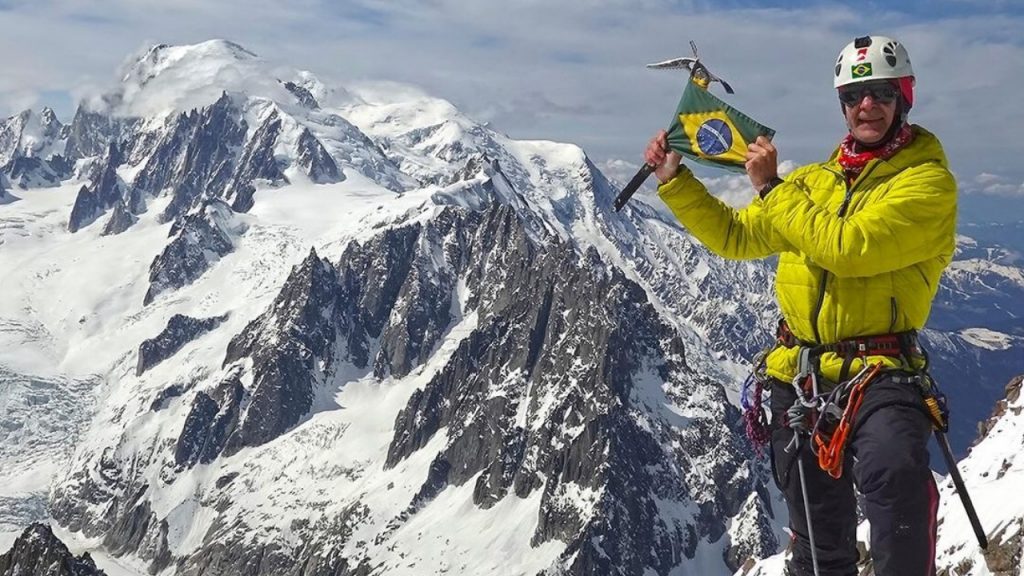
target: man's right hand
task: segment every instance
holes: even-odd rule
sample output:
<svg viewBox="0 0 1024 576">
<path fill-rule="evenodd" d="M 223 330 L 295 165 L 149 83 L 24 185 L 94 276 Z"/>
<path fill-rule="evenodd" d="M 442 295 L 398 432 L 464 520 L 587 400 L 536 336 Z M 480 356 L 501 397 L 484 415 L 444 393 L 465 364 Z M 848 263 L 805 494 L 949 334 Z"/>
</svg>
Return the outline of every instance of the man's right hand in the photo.
<svg viewBox="0 0 1024 576">
<path fill-rule="evenodd" d="M 681 155 L 670 150 L 667 143 L 667 132 L 661 129 L 652 139 L 645 150 L 644 157 L 646 164 L 656 167 L 654 173 L 660 183 L 664 183 L 673 178 L 677 175 L 682 157 Z"/>
</svg>

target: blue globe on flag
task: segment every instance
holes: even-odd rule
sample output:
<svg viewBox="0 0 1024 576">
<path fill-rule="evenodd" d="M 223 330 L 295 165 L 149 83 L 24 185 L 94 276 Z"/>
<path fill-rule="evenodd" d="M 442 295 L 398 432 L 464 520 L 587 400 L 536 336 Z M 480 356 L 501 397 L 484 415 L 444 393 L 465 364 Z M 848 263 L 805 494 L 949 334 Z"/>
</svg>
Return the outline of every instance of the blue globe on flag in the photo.
<svg viewBox="0 0 1024 576">
<path fill-rule="evenodd" d="M 731 130 L 727 123 L 719 119 L 711 119 L 704 122 L 699 128 L 696 135 L 697 142 L 697 146 L 702 153 L 708 156 L 716 156 L 724 153 L 732 147 L 733 139 L 733 135 Z"/>
</svg>

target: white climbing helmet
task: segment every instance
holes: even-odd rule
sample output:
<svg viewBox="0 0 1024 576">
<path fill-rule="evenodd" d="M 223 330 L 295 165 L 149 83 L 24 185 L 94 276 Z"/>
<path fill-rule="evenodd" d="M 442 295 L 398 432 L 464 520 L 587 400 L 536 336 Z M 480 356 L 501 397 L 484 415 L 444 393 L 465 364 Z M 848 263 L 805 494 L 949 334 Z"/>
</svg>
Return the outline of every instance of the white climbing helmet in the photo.
<svg viewBox="0 0 1024 576">
<path fill-rule="evenodd" d="M 876 35 L 859 37 L 845 47 L 840 53 L 836 62 L 834 84 L 835 88 L 857 82 L 880 79 L 889 79 L 914 78 L 914 73 L 907 51 L 901 43 L 889 37 Z"/>
</svg>

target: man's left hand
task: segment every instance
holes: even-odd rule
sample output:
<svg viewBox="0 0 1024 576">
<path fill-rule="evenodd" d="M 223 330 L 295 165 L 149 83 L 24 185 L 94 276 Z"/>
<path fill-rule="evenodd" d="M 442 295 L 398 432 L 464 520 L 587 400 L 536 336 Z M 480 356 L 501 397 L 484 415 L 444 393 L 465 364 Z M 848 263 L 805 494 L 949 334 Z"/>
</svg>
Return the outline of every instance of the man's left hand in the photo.
<svg viewBox="0 0 1024 576">
<path fill-rule="evenodd" d="M 745 164 L 746 171 L 755 190 L 760 190 L 771 181 L 778 177 L 777 150 L 769 139 L 764 136 L 758 136 L 755 142 L 748 145 L 746 156 L 747 160 Z"/>
</svg>

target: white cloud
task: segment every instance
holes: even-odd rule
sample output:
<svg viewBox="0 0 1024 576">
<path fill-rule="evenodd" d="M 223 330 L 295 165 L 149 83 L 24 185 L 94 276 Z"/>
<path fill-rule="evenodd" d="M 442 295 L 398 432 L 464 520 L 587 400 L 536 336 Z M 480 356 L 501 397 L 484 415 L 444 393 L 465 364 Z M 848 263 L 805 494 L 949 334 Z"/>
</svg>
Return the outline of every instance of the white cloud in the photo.
<svg viewBox="0 0 1024 576">
<path fill-rule="evenodd" d="M 1024 197 L 1024 181 L 1018 185 L 1015 180 L 1005 176 L 982 172 L 969 181 L 965 182 L 961 182 L 961 189 L 965 194 L 1010 197 Z"/>
<path fill-rule="evenodd" d="M 794 9 L 716 9 L 704 3 L 683 4 L 669 0 L 558 2 L 519 0 L 497 3 L 448 0 L 256 1 L 44 0 L 10 5 L 0 16 L 0 50 L 5 56 L 5 73 L 0 79 L 0 113 L 11 114 L 47 90 L 64 90 L 80 97 L 115 80 L 114 70 L 126 55 L 155 41 L 181 45 L 218 37 L 234 40 L 272 62 L 308 69 L 329 81 L 381 78 L 413 83 L 455 104 L 466 113 L 516 137 L 569 141 L 581 144 L 598 163 L 614 158 L 638 161 L 650 135 L 667 124 L 684 80 L 681 75 L 644 69 L 647 62 L 688 53 L 687 40 L 694 39 L 708 63 L 738 90 L 729 102 L 778 131 L 776 142 L 784 156 L 801 163 L 825 159 L 845 131 L 830 80 L 835 54 L 852 37 L 865 32 L 862 15 L 846 3 Z M 955 170 L 965 174 L 996 173 L 1015 182 L 1024 178 L 1019 135 L 1024 113 L 1015 96 L 1024 92 L 1024 51 L 1019 32 L 1024 26 L 1021 16 L 972 16 L 922 21 L 893 13 L 872 16 L 908 45 L 918 76 L 918 104 L 911 118 L 940 135 Z"/>
</svg>

